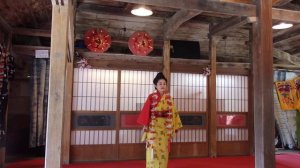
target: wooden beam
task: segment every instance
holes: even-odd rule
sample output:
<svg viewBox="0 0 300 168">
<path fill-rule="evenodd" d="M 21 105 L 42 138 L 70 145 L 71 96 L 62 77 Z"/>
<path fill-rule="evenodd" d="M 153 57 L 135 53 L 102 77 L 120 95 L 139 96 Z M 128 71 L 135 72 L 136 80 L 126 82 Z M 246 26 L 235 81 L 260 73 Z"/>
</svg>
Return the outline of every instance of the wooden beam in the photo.
<svg viewBox="0 0 300 168">
<path fill-rule="evenodd" d="M 286 34 L 280 37 L 275 38 L 273 41 L 274 46 L 276 47 L 280 45 L 281 44 L 283 44 L 291 42 L 295 42 L 299 40 L 300 38 L 300 34 Z"/>
<path fill-rule="evenodd" d="M 185 22 L 198 15 L 202 12 L 200 11 L 194 11 L 184 10 L 184 9 L 177 12 L 169 19 L 168 19 L 166 23 L 163 27 L 164 37 L 164 39 L 169 39 L 175 32 L 180 26 L 181 25 Z"/>
<path fill-rule="evenodd" d="M 18 53 L 16 54 L 22 55 L 35 56 L 35 50 L 50 50 L 50 47 L 44 46 L 36 46 L 20 45 L 13 45 L 12 48 L 13 52 Z"/>
<path fill-rule="evenodd" d="M 217 132 L 216 121 L 217 117 L 216 100 L 216 61 L 217 53 L 216 51 L 217 47 L 217 43 L 214 37 L 210 36 L 209 42 L 210 60 L 210 69 L 211 71 L 209 77 L 208 92 L 209 98 L 208 102 L 209 106 L 209 115 L 208 113 L 209 119 L 209 156 L 212 157 L 216 157 L 217 155 Z"/>
<path fill-rule="evenodd" d="M 171 84 L 170 78 L 171 80 L 170 76 L 171 72 L 170 71 L 170 42 L 171 41 L 167 40 L 165 42 L 164 40 L 163 53 L 163 73 L 165 77 L 166 77 L 168 82 L 167 85 L 170 92 L 171 87 L 170 89 L 170 82 Z"/>
<path fill-rule="evenodd" d="M 65 94 L 66 68 L 68 50 L 68 40 L 69 8 L 72 6 L 65 0 L 63 4 L 57 5 L 53 5 L 52 8 L 51 48 L 50 54 L 51 56 L 50 62 L 49 77 L 49 95 L 48 100 L 47 129 L 47 133 L 45 161 L 45 168 L 61 168 L 62 162 L 62 152 L 63 130 L 63 126 L 65 98 Z"/>
<path fill-rule="evenodd" d="M 273 6 L 277 7 L 285 5 L 291 2 L 293 0 L 273 0 Z"/>
<path fill-rule="evenodd" d="M 296 49 L 291 52 L 288 52 L 292 55 L 299 55 L 300 53 L 300 47 Z"/>
<path fill-rule="evenodd" d="M 235 16 L 230 19 L 230 20 L 223 22 L 211 27 L 210 32 L 210 34 L 211 36 L 216 35 L 222 35 L 229 31 L 242 26 L 248 23 L 254 23 L 252 22 L 256 21 L 256 17 L 239 17 Z"/>
<path fill-rule="evenodd" d="M 230 15 L 251 17 L 256 16 L 256 5 L 239 3 L 222 2 L 202 0 L 184 0 L 186 1 L 178 0 L 163 0 L 165 1 L 157 0 L 114 0 L 112 1 L 122 2 L 133 3 L 142 5 L 146 5 L 164 7 L 170 8 L 190 10 L 210 12 L 215 12 L 217 13 Z M 273 7 L 272 12 L 273 19 L 278 20 L 292 22 L 296 22 L 300 23 L 300 11 L 285 10 L 283 9 L 274 8 Z M 97 3 L 98 1 L 96 0 L 80 0 L 80 2 Z"/>
<path fill-rule="evenodd" d="M 255 141 L 255 167 L 274 168 L 275 166 L 275 158 L 274 143 L 269 143 L 274 141 L 274 133 L 275 123 L 273 105 L 273 56 L 272 52 L 273 48 L 272 43 L 272 0 L 257 0 L 257 13 L 258 21 L 253 24 L 253 57 L 252 55 L 253 60 L 252 65 L 253 69 L 252 72 L 254 77 L 253 82 L 254 123 Z"/>
<path fill-rule="evenodd" d="M 300 58 L 299 58 L 288 53 L 275 48 L 273 50 L 273 55 L 274 57 L 279 59 L 283 61 L 286 61 L 292 64 L 292 65 L 296 65 L 300 66 Z"/>
<path fill-rule="evenodd" d="M 278 31 L 273 34 L 273 42 L 274 40 L 276 41 L 280 41 L 276 39 L 284 39 L 286 35 L 287 36 L 289 34 L 297 33 L 300 32 L 300 24 L 296 24 L 298 25 L 295 25 L 292 27 L 288 29 L 278 30 L 280 31 Z"/>
<path fill-rule="evenodd" d="M 22 28 L 13 28 L 12 31 L 13 34 L 23 35 L 30 36 L 47 37 L 51 37 L 51 30 L 36 29 Z"/>
<path fill-rule="evenodd" d="M 275 44 L 288 39 L 291 38 L 295 38 L 293 37 L 297 34 L 299 34 L 300 30 L 300 24 L 299 24 L 297 25 L 296 25 L 291 28 L 285 30 L 281 30 L 275 33 L 274 34 L 273 39 L 273 43 L 275 43 Z"/>
</svg>

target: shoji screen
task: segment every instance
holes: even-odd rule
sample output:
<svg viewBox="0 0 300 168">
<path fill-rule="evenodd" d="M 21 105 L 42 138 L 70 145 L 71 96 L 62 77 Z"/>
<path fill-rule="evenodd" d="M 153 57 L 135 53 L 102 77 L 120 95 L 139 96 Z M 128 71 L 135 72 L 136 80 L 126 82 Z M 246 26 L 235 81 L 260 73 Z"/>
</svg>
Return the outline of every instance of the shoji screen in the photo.
<svg viewBox="0 0 300 168">
<path fill-rule="evenodd" d="M 147 98 L 149 94 L 155 90 L 153 83 L 153 78 L 156 76 L 157 72 L 144 71 L 122 70 L 121 73 L 121 84 L 120 103 L 121 119 L 120 124 L 121 126 L 119 136 L 119 140 L 120 144 L 124 144 L 143 143 L 140 141 L 142 132 L 141 130 L 141 126 L 137 125 L 136 121 L 138 114 Z"/>
<path fill-rule="evenodd" d="M 117 87 L 118 71 L 114 70 L 88 69 L 81 69 L 75 68 L 74 73 L 73 94 L 72 121 L 71 144 L 74 145 L 88 145 L 111 144 L 116 144 L 116 134 L 115 125 L 117 105 Z"/>
<path fill-rule="evenodd" d="M 231 152 L 233 155 L 235 150 L 239 149 L 236 147 L 242 145 L 244 147 L 239 147 L 240 151 L 236 151 L 237 154 L 243 154 L 245 151 L 247 154 L 248 147 L 243 145 L 248 145 L 248 141 L 249 139 L 248 134 L 249 132 L 247 120 L 248 122 L 248 77 L 239 75 L 217 75 L 217 124 L 217 142 L 226 142 L 223 147 L 219 146 L 221 152 L 219 153 L 226 155 L 227 152 Z M 229 146 L 229 143 L 231 143 L 232 147 L 231 151 L 226 151 L 225 148 Z"/>
<path fill-rule="evenodd" d="M 184 128 L 180 130 L 176 136 L 173 140 L 173 142 L 207 142 L 207 125 L 206 121 L 207 115 L 207 77 L 203 75 L 199 74 L 177 73 L 171 73 L 171 88 L 170 92 L 172 97 L 173 97 L 178 110 L 180 112 L 180 116 L 184 126 Z"/>
</svg>

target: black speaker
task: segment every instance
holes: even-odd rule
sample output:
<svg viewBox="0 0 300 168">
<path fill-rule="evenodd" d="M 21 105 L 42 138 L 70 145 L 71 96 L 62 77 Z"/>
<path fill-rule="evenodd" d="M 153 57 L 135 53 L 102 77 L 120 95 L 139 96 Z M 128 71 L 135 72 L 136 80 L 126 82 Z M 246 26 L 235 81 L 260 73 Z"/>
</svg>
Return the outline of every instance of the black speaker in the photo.
<svg viewBox="0 0 300 168">
<path fill-rule="evenodd" d="M 200 59 L 200 45 L 198 41 L 189 41 L 175 40 L 171 40 L 171 49 L 170 54 L 171 58 L 177 58 L 194 59 Z"/>
</svg>

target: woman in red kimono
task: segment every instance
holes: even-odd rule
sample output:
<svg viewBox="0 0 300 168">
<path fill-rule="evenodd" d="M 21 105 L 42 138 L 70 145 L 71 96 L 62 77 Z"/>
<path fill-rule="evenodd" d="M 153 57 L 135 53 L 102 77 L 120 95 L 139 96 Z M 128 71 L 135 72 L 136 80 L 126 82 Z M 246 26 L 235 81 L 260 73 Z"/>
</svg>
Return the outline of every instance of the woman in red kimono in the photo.
<svg viewBox="0 0 300 168">
<path fill-rule="evenodd" d="M 171 140 L 177 130 L 182 127 L 182 124 L 173 100 L 167 91 L 167 80 L 161 72 L 156 75 L 153 81 L 156 91 L 150 94 L 147 99 L 142 110 L 141 111 L 137 121 L 140 124 L 144 126 L 144 133 L 142 139 L 142 141 L 146 140 L 146 168 L 167 168 L 170 145 Z"/>
</svg>

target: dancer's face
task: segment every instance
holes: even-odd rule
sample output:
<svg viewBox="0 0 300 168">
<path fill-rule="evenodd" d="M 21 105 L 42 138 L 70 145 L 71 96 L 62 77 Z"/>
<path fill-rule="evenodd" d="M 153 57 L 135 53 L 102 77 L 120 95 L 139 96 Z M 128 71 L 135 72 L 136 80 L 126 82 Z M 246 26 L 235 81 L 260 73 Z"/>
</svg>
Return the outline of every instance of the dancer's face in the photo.
<svg viewBox="0 0 300 168">
<path fill-rule="evenodd" d="M 167 91 L 167 84 L 165 80 L 164 79 L 160 79 L 157 83 L 156 87 L 159 93 L 161 93 L 161 94 Z"/>
</svg>

